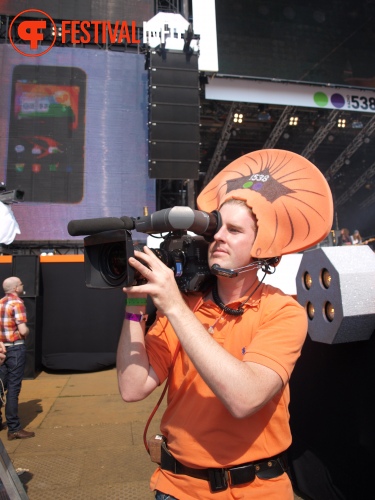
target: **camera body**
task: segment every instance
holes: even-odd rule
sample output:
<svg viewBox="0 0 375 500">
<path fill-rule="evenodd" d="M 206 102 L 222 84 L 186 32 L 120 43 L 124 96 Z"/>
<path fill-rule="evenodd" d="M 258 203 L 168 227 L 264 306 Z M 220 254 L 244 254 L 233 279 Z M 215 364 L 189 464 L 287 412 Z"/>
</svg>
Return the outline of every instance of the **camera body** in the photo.
<svg viewBox="0 0 375 500">
<path fill-rule="evenodd" d="M 130 231 L 123 229 L 118 229 L 97 233 L 84 238 L 84 246 L 85 278 L 87 287 L 103 289 L 139 285 L 145 282 L 143 277 L 137 273 L 133 267 L 128 264 L 129 257 L 134 256 L 134 249 L 142 251 L 142 246 L 133 244 Z M 189 236 L 186 231 L 179 230 L 168 233 L 158 249 L 152 249 L 156 256 L 168 267 L 174 271 L 176 281 L 179 288 L 182 292 L 195 291 L 200 291 L 209 286 L 214 278 L 208 265 L 208 243 L 203 236 Z"/>
</svg>

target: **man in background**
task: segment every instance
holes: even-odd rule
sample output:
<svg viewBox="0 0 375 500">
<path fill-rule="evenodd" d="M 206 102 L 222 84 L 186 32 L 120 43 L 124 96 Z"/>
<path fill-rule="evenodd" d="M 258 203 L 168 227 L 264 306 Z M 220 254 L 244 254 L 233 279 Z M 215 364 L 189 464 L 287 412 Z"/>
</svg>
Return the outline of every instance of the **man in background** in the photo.
<svg viewBox="0 0 375 500">
<path fill-rule="evenodd" d="M 30 438 L 35 436 L 35 433 L 24 430 L 21 426 L 18 414 L 18 399 L 21 388 L 26 358 L 26 353 L 25 340 L 29 333 L 29 329 L 27 326 L 27 317 L 24 303 L 20 296 L 23 292 L 23 285 L 21 281 L 18 277 L 9 277 L 3 281 L 3 288 L 5 295 L 0 301 L 0 341 L 6 349 L 5 358 L 0 368 L 0 381 L 1 385 L 0 390 L 1 395 L 0 408 L 4 405 L 4 395 L 6 390 L 5 412 L 8 431 L 8 440 Z M 0 414 L 0 430 L 6 428 L 2 422 Z M 1 351 L 0 358 L 5 355 Z"/>
</svg>

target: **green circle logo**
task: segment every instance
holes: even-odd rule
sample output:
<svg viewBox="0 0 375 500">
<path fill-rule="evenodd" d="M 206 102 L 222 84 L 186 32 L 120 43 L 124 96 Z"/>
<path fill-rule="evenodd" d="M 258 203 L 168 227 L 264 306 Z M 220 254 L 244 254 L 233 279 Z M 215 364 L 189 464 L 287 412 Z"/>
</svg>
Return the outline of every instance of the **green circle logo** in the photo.
<svg viewBox="0 0 375 500">
<path fill-rule="evenodd" d="M 321 92 L 316 92 L 314 95 L 314 100 L 315 104 L 321 107 L 323 107 L 327 105 L 329 101 L 329 99 L 327 95 L 325 93 Z"/>
</svg>

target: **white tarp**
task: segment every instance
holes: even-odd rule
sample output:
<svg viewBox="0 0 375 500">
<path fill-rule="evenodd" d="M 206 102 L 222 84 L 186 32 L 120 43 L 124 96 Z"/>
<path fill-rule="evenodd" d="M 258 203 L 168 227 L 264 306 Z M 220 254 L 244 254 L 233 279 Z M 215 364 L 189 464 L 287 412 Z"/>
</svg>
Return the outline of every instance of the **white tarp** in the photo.
<svg viewBox="0 0 375 500">
<path fill-rule="evenodd" d="M 10 206 L 0 202 L 0 243 L 8 245 L 12 243 L 15 238 L 17 234 L 20 234 L 20 230 L 18 224 L 10 207 Z"/>
</svg>

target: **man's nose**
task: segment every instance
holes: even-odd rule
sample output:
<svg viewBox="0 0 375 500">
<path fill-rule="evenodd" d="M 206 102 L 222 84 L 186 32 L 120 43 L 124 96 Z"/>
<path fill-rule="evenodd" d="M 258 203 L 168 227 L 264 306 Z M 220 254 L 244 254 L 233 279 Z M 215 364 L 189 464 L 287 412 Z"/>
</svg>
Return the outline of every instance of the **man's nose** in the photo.
<svg viewBox="0 0 375 500">
<path fill-rule="evenodd" d="M 219 230 L 214 234 L 214 240 L 217 241 L 224 240 L 225 238 L 225 233 L 224 228 L 222 225 Z"/>
</svg>

